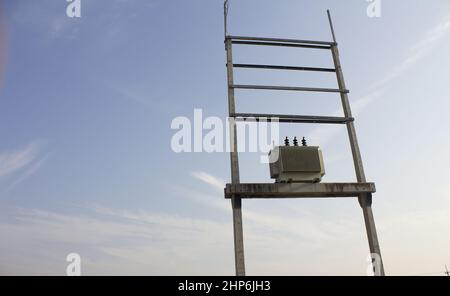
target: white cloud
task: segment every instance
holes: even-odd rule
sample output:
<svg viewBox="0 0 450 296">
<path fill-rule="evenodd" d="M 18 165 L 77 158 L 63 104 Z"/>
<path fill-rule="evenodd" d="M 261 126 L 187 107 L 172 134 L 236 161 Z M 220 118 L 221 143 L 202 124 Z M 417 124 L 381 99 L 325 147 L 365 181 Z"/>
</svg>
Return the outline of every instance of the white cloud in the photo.
<svg viewBox="0 0 450 296">
<path fill-rule="evenodd" d="M 403 74 L 407 71 L 416 63 L 423 58 L 433 50 L 443 39 L 447 37 L 450 32 L 450 14 L 441 20 L 434 28 L 430 30 L 422 40 L 420 40 L 410 48 L 406 56 L 402 62 L 396 66 L 381 80 L 372 85 L 371 89 L 374 89 L 386 86 L 389 83 Z"/>
<path fill-rule="evenodd" d="M 356 116 L 362 112 L 373 102 L 382 96 L 386 91 L 387 84 L 391 82 L 400 76 L 412 67 L 421 59 L 431 52 L 438 44 L 443 39 L 450 33 L 450 16 L 446 16 L 441 22 L 428 32 L 425 38 L 419 41 L 410 48 L 405 58 L 401 63 L 397 65 L 382 79 L 373 84 L 370 88 L 372 90 L 366 95 L 351 104 L 353 116 Z M 325 128 L 319 126 L 312 130 L 308 137 L 310 139 L 314 142 L 320 142 L 322 147 L 340 135 L 344 134 L 345 130 L 337 126 Z M 339 116 L 343 113 L 341 108 L 334 112 L 333 116 Z"/>
<path fill-rule="evenodd" d="M 223 190 L 225 186 L 225 182 L 223 180 L 219 179 L 216 177 L 204 172 L 198 171 L 191 172 L 191 174 L 194 178 L 195 178 L 217 189 L 222 190 Z"/>
<path fill-rule="evenodd" d="M 231 229 L 227 224 L 205 219 L 199 219 L 166 214 L 137 211 L 125 211 L 106 208 L 98 208 L 87 214 L 65 214 L 39 210 L 17 210 L 13 213 L 14 221 L 0 222 L 0 236 L 9 238 L 0 242 L 0 252 L 9 256 L 0 256 L 0 274 L 48 274 L 63 275 L 65 268 L 64 264 L 65 256 L 70 252 L 78 252 L 82 258 L 83 274 L 145 274 L 150 275 L 201 274 L 210 266 L 209 274 L 229 274 L 232 267 L 231 246 L 226 243 L 231 240 Z M 215 260 L 218 264 L 214 269 L 210 264 Z M 26 261 L 35 262 L 24 267 Z"/>
<path fill-rule="evenodd" d="M 424 275 L 428 273 L 436 273 L 440 270 L 443 276 L 444 264 L 450 263 L 450 258 L 448 250 L 450 249 L 450 241 L 447 234 L 450 232 L 450 211 L 447 209 L 438 209 L 428 210 L 424 210 L 401 212 L 379 220 L 378 227 L 382 245 L 382 250 L 387 271 L 392 275 Z"/>
<path fill-rule="evenodd" d="M 24 147 L 14 151 L 8 152 L 4 152 L 0 153 L 0 177 L 8 176 L 20 170 L 28 165 L 34 161 L 38 155 L 40 146 L 37 142 L 33 142 Z"/>
<path fill-rule="evenodd" d="M 214 194 L 208 194 L 181 187 L 177 189 L 184 196 L 207 208 L 204 218 L 182 214 L 162 213 L 138 210 L 121 210 L 94 205 L 86 214 L 67 213 L 28 209 L 10 209 L 0 220 L 0 236 L 9 238 L 0 242 L 0 253 L 9 255 L 0 257 L 0 274 L 46 274 L 63 275 L 65 270 L 65 256 L 71 252 L 78 252 L 82 258 L 82 272 L 86 275 L 232 275 L 234 271 L 232 224 L 230 203 L 218 193 L 217 178 L 207 173 L 202 173 L 205 184 L 213 184 Z M 252 275 L 288 275 L 315 274 L 320 275 L 343 274 L 365 275 L 367 247 L 360 209 L 353 203 L 351 211 L 340 217 L 316 217 L 312 213 L 298 212 L 290 204 L 283 215 L 274 214 L 271 207 L 254 209 L 246 202 L 243 210 L 246 258 L 248 273 Z M 379 227 L 387 271 L 393 274 L 419 274 L 437 269 L 441 260 L 445 260 L 445 250 L 449 248 L 450 240 L 442 239 L 450 224 L 448 212 L 441 210 L 417 212 L 397 213 L 391 217 L 384 217 L 380 220 Z"/>
<path fill-rule="evenodd" d="M 38 160 L 31 164 L 26 171 L 15 180 L 12 184 L 8 186 L 7 190 L 11 190 L 18 186 L 21 183 L 32 176 L 33 175 L 44 165 L 48 157 L 48 155 L 46 155 Z"/>
<path fill-rule="evenodd" d="M 332 142 L 332 140 L 341 135 L 346 134 L 345 126 L 334 125 L 325 127 L 321 126 L 318 126 L 311 131 L 307 136 L 307 138 L 314 142 L 320 143 L 322 148 Z M 356 101 L 352 105 L 352 116 L 356 117 L 362 112 L 373 102 L 379 98 L 384 94 L 384 90 L 380 90 L 375 92 L 370 93 Z M 336 110 L 332 116 L 342 116 L 342 109 L 338 109 L 340 110 Z"/>
<path fill-rule="evenodd" d="M 0 257 L 0 274 L 65 274 L 64 258 L 70 252 L 78 252 L 82 258 L 82 270 L 85 275 L 97 274 L 184 275 L 206 274 L 211 275 L 233 275 L 233 250 L 231 222 L 219 222 L 214 219 L 201 219 L 182 216 L 141 211 L 128 211 L 105 208 L 97 208 L 92 212 L 85 214 L 65 214 L 39 210 L 20 210 L 14 212 L 14 221 L 0 222 L 0 235 L 9 239 L 0 241 L 0 252 L 9 255 Z M 292 260 L 300 260 L 301 252 L 311 252 L 318 247 L 318 242 L 309 242 L 309 236 L 314 230 L 313 224 L 307 225 L 298 222 L 296 233 L 305 232 L 302 236 L 290 235 L 290 231 L 280 231 L 293 221 L 279 218 L 277 223 L 270 219 L 264 224 L 246 223 L 245 234 L 248 241 L 247 246 L 250 253 L 249 267 L 252 272 L 261 274 L 295 273 L 297 266 L 288 263 Z M 279 251 L 282 246 L 294 246 L 300 250 L 284 250 L 282 254 L 277 254 L 278 258 L 270 258 L 269 253 Z M 285 267 L 280 266 L 276 269 L 270 268 L 274 261 L 285 263 Z M 267 267 L 261 268 L 256 261 L 267 262 Z M 331 242 L 325 238 L 322 245 Z M 296 227 L 291 225 L 292 230 Z"/>
<path fill-rule="evenodd" d="M 197 172 L 194 177 L 211 186 L 215 193 L 209 194 L 179 187 L 177 192 L 206 208 L 207 218 L 202 218 L 176 214 L 114 209 L 100 206 L 91 207 L 92 210 L 84 214 L 71 214 L 31 209 L 10 210 L 0 221 L 0 236 L 9 238 L 0 242 L 0 253 L 9 255 L 0 257 L 0 274 L 63 274 L 65 269 L 64 257 L 70 252 L 81 253 L 83 273 L 87 275 L 203 275 L 232 275 L 234 271 L 232 225 L 230 203 L 219 193 L 223 188 L 223 183 L 217 178 L 205 172 Z M 247 208 L 243 213 L 248 267 L 249 274 L 324 274 L 319 270 L 308 272 L 308 269 L 321 264 L 333 253 L 321 254 L 316 250 L 323 250 L 326 245 L 338 246 L 341 240 L 347 247 L 345 253 L 351 248 L 360 247 L 357 243 L 350 244 L 352 236 L 358 233 L 358 225 L 345 221 L 334 221 L 315 219 L 294 215 L 277 216 L 266 210 L 256 212 Z M 355 265 L 365 262 L 365 249 L 363 245 L 361 260 L 355 259 Z M 358 267 L 350 267 L 343 273 L 358 274 Z M 294 261 L 302 262 L 301 266 L 291 263 Z M 316 251 L 316 255 L 308 255 Z M 364 265 L 360 272 L 365 270 Z"/>
<path fill-rule="evenodd" d="M 250 231 L 246 231 L 248 236 L 257 241 L 261 239 L 261 233 L 265 232 L 270 234 L 274 240 L 272 244 L 285 240 L 287 236 L 294 241 L 297 245 L 308 249 L 312 249 L 330 243 L 336 239 L 335 236 L 338 232 L 341 238 L 350 236 L 357 231 L 350 221 L 337 221 L 318 220 L 308 213 L 303 211 L 299 216 L 297 212 L 294 216 L 288 214 L 281 216 L 271 213 L 269 209 L 259 208 L 258 211 L 247 208 L 243 212 L 243 216 L 245 228 L 249 227 Z M 196 178 L 216 189 L 220 189 L 221 195 L 217 194 L 213 195 L 197 191 L 184 187 L 174 188 L 177 192 L 204 206 L 214 210 L 218 210 L 228 215 L 231 214 L 231 210 L 230 201 L 223 198 L 223 189 L 225 185 L 223 181 L 206 172 L 190 173 Z M 292 211 L 293 208 L 291 204 L 288 208 Z"/>
<path fill-rule="evenodd" d="M 43 34 L 50 39 L 54 39 L 62 37 L 66 37 L 73 38 L 77 30 L 77 22 L 66 16 L 66 7 L 68 3 L 46 0 L 38 2 L 34 1 L 17 2 L 17 4 L 11 8 L 11 20 L 21 25 L 25 25 L 31 30 L 37 31 Z"/>
<path fill-rule="evenodd" d="M 286 210 L 286 215 L 277 215 L 272 213 L 270 208 L 258 208 L 257 212 L 245 203 L 243 212 L 246 243 L 246 250 L 252 253 L 247 258 L 247 266 L 258 265 L 258 274 L 327 274 L 320 266 L 319 262 L 326 264 L 326 260 L 332 260 L 333 264 L 327 265 L 328 268 L 335 268 L 329 274 L 364 274 L 364 257 L 366 253 L 367 244 L 360 209 L 354 204 L 354 213 L 347 212 L 347 219 L 315 217 L 312 213 L 293 213 Z M 430 208 L 415 212 L 409 211 L 404 212 L 394 211 L 392 215 L 380 217 L 378 227 L 387 273 L 394 275 L 419 275 L 438 270 L 447 257 L 446 251 L 450 246 L 450 240 L 443 235 L 449 231 L 450 219 L 450 214 L 448 210 L 434 209 Z M 223 196 L 213 196 L 184 188 L 179 188 L 186 196 L 200 203 L 204 206 L 230 214 L 232 209 L 228 202 L 223 202 Z M 299 260 L 306 267 L 295 270 L 295 260 Z M 297 254 L 288 248 L 295 245 Z M 306 254 L 310 254 L 311 258 L 300 258 Z M 345 270 L 339 270 L 338 266 L 346 266 Z M 326 258 L 323 262 L 315 256 Z M 203 173 L 211 177 L 202 179 L 210 180 L 213 176 Z M 290 209 L 294 208 L 292 204 L 288 204 Z M 291 255 L 292 261 L 287 260 Z M 340 257 L 333 260 L 333 256 Z M 333 245 L 332 249 L 326 248 Z M 446 196 L 449 191 L 445 190 Z M 282 203 L 279 208 L 283 209 Z M 274 258 L 268 255 L 273 254 Z"/>
<path fill-rule="evenodd" d="M 374 83 L 370 88 L 371 91 L 360 99 L 351 104 L 353 116 L 356 116 L 362 112 L 373 102 L 382 96 L 386 91 L 387 84 L 388 84 L 406 72 L 419 61 L 430 53 L 444 38 L 448 37 L 450 30 L 450 15 L 449 15 L 427 33 L 425 37 L 412 46 L 409 50 L 403 61 L 394 67 L 384 78 Z M 322 146 L 330 142 L 339 135 L 345 133 L 345 130 L 340 128 L 339 126 L 335 126 L 326 129 L 320 126 L 311 131 L 308 137 L 313 141 L 320 142 Z M 341 108 L 334 112 L 333 116 L 339 116 L 343 113 Z"/>
<path fill-rule="evenodd" d="M 25 146 L 14 151 L 0 152 L 0 178 L 12 177 L 7 179 L 9 183 L 5 188 L 4 193 L 13 189 L 36 173 L 44 164 L 48 157 L 48 155 L 41 157 L 41 153 L 43 142 L 39 141 L 34 141 Z"/>
<path fill-rule="evenodd" d="M 123 99 L 142 106 L 149 107 L 152 111 L 157 112 L 160 114 L 172 114 L 173 110 L 176 106 L 172 105 L 168 105 L 165 101 L 157 100 L 151 90 L 145 89 L 140 88 L 136 86 L 132 86 L 128 85 L 130 83 L 124 83 L 123 78 L 118 79 L 109 75 L 109 73 L 104 73 L 100 76 L 91 76 L 90 78 L 97 84 L 107 88 L 107 89 L 115 94 L 117 98 Z M 105 79 L 106 76 L 109 79 Z"/>
</svg>

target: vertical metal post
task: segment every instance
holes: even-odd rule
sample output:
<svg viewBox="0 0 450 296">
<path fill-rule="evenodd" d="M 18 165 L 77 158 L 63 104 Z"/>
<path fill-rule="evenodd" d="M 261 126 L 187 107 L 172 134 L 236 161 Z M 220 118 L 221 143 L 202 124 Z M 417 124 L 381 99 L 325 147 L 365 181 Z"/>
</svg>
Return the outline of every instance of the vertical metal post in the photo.
<svg viewBox="0 0 450 296">
<path fill-rule="evenodd" d="M 240 197 L 232 197 L 231 201 L 232 205 L 233 217 L 234 241 L 235 255 L 235 267 L 237 276 L 245 276 L 244 246 L 243 241 L 242 210 L 242 201 Z M 230 145 L 231 150 L 230 154 L 232 183 L 240 183 L 239 168 L 237 144 L 237 132 L 236 121 L 230 117 L 229 126 L 230 124 Z M 228 88 L 228 95 L 229 115 L 236 113 L 235 110 L 235 95 L 233 85 L 233 70 L 232 47 L 232 40 L 226 37 L 225 41 L 227 54 L 227 66 Z"/>
<path fill-rule="evenodd" d="M 363 212 L 371 255 L 376 254 L 377 258 L 374 259 L 381 261 L 376 263 L 380 270 L 375 273 L 383 276 L 385 275 L 383 263 L 374 220 L 372 209 L 372 194 L 364 194 L 359 196 L 358 200 Z M 362 160 L 355 129 L 353 122 L 347 122 L 346 124 L 353 158 L 356 176 L 358 182 L 366 182 L 366 180 Z M 337 77 L 338 84 L 340 89 L 346 89 L 346 87 L 342 69 L 339 57 L 339 53 L 332 21 L 330 11 L 327 11 L 334 44 L 331 48 Z M 341 92 L 341 100 L 345 116 L 346 117 L 352 117 L 352 114 L 349 102 L 348 95 L 345 93 Z"/>
</svg>

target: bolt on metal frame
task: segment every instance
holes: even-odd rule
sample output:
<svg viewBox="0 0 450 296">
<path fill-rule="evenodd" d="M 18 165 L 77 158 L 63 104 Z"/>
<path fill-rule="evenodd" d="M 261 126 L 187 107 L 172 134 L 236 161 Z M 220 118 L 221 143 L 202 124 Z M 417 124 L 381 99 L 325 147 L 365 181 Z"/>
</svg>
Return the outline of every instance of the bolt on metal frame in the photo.
<svg viewBox="0 0 450 296">
<path fill-rule="evenodd" d="M 372 209 L 372 194 L 376 191 L 374 183 L 368 183 L 365 176 L 362 159 L 359 148 L 351 110 L 341 65 L 339 57 L 339 53 L 330 12 L 327 11 L 333 42 L 304 40 L 233 36 L 228 35 L 227 24 L 228 1 L 225 1 L 225 45 L 227 56 L 228 104 L 230 123 L 230 138 L 231 184 L 227 184 L 225 190 L 225 198 L 231 199 L 233 218 L 235 261 L 236 276 L 245 276 L 244 245 L 243 241 L 242 198 L 319 198 L 357 197 L 363 213 L 370 251 L 372 255 L 378 258 L 376 275 L 385 275 Z M 280 122 L 293 123 L 338 124 L 345 124 L 347 128 L 357 181 L 356 183 L 329 183 L 307 184 L 298 183 L 288 184 L 267 183 L 261 184 L 244 184 L 240 182 L 237 143 L 237 128 L 236 121 L 243 120 L 259 121 L 259 118 L 269 119 L 276 119 Z M 313 116 L 270 114 L 259 114 L 237 113 L 235 105 L 235 89 L 247 89 L 293 91 L 322 92 L 331 92 L 340 94 L 343 109 L 345 117 Z M 243 64 L 233 64 L 232 44 L 262 46 L 294 47 L 330 50 L 334 61 L 334 68 L 293 67 L 289 66 Z M 233 68 L 244 68 L 276 70 L 335 72 L 339 89 L 254 85 L 234 85 Z"/>
</svg>

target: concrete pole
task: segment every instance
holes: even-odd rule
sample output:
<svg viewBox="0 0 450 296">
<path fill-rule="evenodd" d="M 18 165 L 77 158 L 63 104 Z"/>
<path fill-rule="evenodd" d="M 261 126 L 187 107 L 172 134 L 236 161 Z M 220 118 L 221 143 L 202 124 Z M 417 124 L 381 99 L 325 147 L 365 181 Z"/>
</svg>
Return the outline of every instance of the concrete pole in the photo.
<svg viewBox="0 0 450 296">
<path fill-rule="evenodd" d="M 363 211 L 370 252 L 375 261 L 375 265 L 374 266 L 379 268 L 379 270 L 375 270 L 375 275 L 379 275 L 383 276 L 385 275 L 380 246 L 378 240 L 372 208 L 372 194 L 361 194 L 358 199 L 360 205 Z M 366 182 L 365 174 L 361 155 L 355 129 L 353 122 L 347 122 L 347 129 L 352 153 L 357 181 L 360 182 Z M 338 48 L 330 12 L 327 11 L 334 44 L 331 48 L 339 87 L 341 89 L 346 89 L 344 77 L 340 61 Z M 347 118 L 352 117 L 352 114 L 347 93 L 341 92 L 341 100 L 345 116 Z"/>
<path fill-rule="evenodd" d="M 242 213 L 242 201 L 240 197 L 232 197 L 231 201 L 232 205 L 233 217 L 234 241 L 235 255 L 235 267 L 237 276 L 245 276 L 245 268 L 244 249 L 243 236 Z M 230 145 L 231 150 L 230 154 L 232 183 L 240 183 L 239 168 L 237 144 L 237 128 L 234 118 L 230 118 L 229 122 L 230 126 Z M 233 77 L 232 41 L 232 40 L 226 37 L 227 65 L 228 89 L 228 95 L 229 113 L 230 115 L 235 113 L 235 95 L 233 85 L 234 84 Z"/>
</svg>

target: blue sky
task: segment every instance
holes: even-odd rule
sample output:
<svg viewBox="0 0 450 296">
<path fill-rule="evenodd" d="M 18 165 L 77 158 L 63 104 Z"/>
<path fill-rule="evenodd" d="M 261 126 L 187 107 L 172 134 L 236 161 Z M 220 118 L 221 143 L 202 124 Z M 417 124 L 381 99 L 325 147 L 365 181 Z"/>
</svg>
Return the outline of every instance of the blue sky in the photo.
<svg viewBox="0 0 450 296">
<path fill-rule="evenodd" d="M 225 54 L 223 40 L 223 2 L 219 0 L 165 1 L 82 0 L 82 18 L 70 20 L 65 13 L 67 2 L 62 0 L 4 0 L 0 7 L 0 236 L 0 274 L 65 274 L 66 254 L 77 252 L 82 256 L 82 274 L 114 274 L 185 275 L 208 274 L 230 275 L 234 273 L 231 210 L 222 193 L 223 184 L 229 181 L 229 155 L 225 153 L 174 153 L 169 145 L 175 131 L 169 127 L 176 116 L 193 117 L 194 108 L 202 108 L 205 116 L 225 117 L 227 113 Z M 374 211 L 387 274 L 404 275 L 440 272 L 450 261 L 450 192 L 447 148 L 450 144 L 447 119 L 450 106 L 448 98 L 450 35 L 450 3 L 444 0 L 422 1 L 382 1 L 382 18 L 369 18 L 366 14 L 367 2 L 363 0 L 335 1 L 248 1 L 230 1 L 230 34 L 237 35 L 331 40 L 325 9 L 331 9 L 341 53 L 341 59 L 353 109 L 367 178 L 377 184 Z M 248 275 L 366 274 L 368 249 L 361 211 L 356 200 L 336 200 L 244 201 L 245 246 Z M 328 115 L 339 114 L 339 96 L 238 91 L 237 108 L 242 112 L 283 113 Z M 320 145 L 324 152 L 327 174 L 324 181 L 353 181 L 354 176 L 345 128 L 323 126 L 282 126 L 280 136 L 306 136 L 311 144 Z M 318 51 L 243 48 L 235 48 L 235 60 L 240 62 L 316 66 L 331 66 L 331 58 Z M 335 87 L 334 76 L 324 75 L 239 71 L 235 79 L 244 83 Z M 240 156 L 242 182 L 270 182 L 267 165 L 259 164 L 259 154 L 244 153 Z"/>
</svg>

